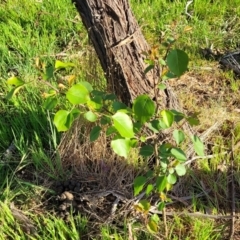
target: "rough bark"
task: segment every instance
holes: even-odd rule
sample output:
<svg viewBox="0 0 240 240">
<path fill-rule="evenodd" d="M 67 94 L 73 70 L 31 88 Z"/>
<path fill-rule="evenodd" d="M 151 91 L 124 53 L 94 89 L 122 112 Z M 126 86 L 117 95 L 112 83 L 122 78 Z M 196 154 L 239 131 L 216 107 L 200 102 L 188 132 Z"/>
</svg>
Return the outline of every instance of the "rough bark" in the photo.
<svg viewBox="0 0 240 240">
<path fill-rule="evenodd" d="M 145 56 L 143 52 L 149 52 L 149 46 L 146 41 L 136 20 L 134 17 L 129 5 L 129 0 L 73 0 L 87 30 L 106 76 L 108 83 L 112 86 L 116 95 L 125 103 L 129 105 L 138 94 L 147 94 L 154 98 L 154 83 L 157 79 L 159 74 L 159 69 L 157 67 L 146 74 L 143 73 L 147 66 L 144 60 Z M 163 106 L 165 106 L 166 97 L 163 91 L 161 95 Z"/>
</svg>

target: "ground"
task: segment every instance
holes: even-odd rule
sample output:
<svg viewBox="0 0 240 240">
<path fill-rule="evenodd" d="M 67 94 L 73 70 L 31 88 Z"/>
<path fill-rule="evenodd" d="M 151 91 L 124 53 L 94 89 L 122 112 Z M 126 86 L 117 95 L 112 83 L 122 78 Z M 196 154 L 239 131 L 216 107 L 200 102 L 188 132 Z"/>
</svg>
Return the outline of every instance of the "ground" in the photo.
<svg viewBox="0 0 240 240">
<path fill-rule="evenodd" d="M 78 79 L 88 81 L 101 89 L 106 87 L 105 80 L 94 51 L 76 11 L 69 1 L 63 3 L 57 0 L 51 1 L 21 1 L 11 0 L 0 4 L 0 46 L 1 62 L 0 113 L 0 151 L 1 155 L 0 168 L 0 209 L 1 239 L 159 239 L 163 239 L 164 232 L 161 227 L 163 222 L 161 212 L 158 234 L 151 234 L 146 227 L 146 216 L 135 210 L 132 183 L 135 177 L 146 170 L 146 166 L 133 154 L 127 161 L 114 155 L 109 148 L 108 142 L 103 136 L 95 143 L 89 143 L 87 134 L 92 125 L 87 126 L 86 131 L 82 132 L 83 121 L 77 122 L 67 134 L 58 134 L 52 123 L 54 111 L 45 111 L 42 94 L 50 88 L 43 81 L 43 72 L 46 66 L 54 65 L 56 59 L 66 62 L 71 61 L 77 66 L 74 70 L 61 73 L 49 83 L 57 88 L 57 83 L 64 81 L 63 76 L 76 75 Z M 168 82 L 179 102 L 179 108 L 187 114 L 199 112 L 200 124 L 192 129 L 202 138 L 206 147 L 206 155 L 205 159 L 190 156 L 187 174 L 179 180 L 168 196 L 173 200 L 166 207 L 168 231 L 168 239 L 229 239 L 230 234 L 234 240 L 240 238 L 239 205 L 240 200 L 239 149 L 240 130 L 239 117 L 239 77 L 229 69 L 222 69 L 218 61 L 224 53 L 237 50 L 239 46 L 239 32 L 240 4 L 238 0 L 231 1 L 231 6 L 228 1 L 204 1 L 196 0 L 187 8 L 191 16 L 185 13 L 186 1 L 143 1 L 131 0 L 132 8 L 147 39 L 151 46 L 161 46 L 162 39 L 170 35 L 178 39 L 174 46 L 187 52 L 190 59 L 189 70 L 178 79 L 173 79 Z M 29 84 L 10 99 L 5 98 L 12 88 L 5 83 L 12 76 L 17 76 Z M 70 106 L 60 101 L 58 108 Z M 152 203 L 156 196 L 152 196 Z"/>
</svg>

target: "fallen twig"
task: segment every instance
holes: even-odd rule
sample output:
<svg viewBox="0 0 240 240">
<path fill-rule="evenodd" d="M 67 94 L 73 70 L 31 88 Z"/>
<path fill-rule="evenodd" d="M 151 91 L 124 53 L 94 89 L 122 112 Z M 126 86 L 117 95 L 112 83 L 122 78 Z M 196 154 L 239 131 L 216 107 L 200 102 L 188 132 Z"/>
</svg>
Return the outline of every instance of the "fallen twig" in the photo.
<svg viewBox="0 0 240 240">
<path fill-rule="evenodd" d="M 234 239 L 235 220 L 235 213 L 236 209 L 235 202 L 235 193 L 234 176 L 234 140 L 232 137 L 232 144 L 230 156 L 231 164 L 231 190 L 232 210 L 231 226 L 230 228 L 229 239 Z"/>
<path fill-rule="evenodd" d="M 185 216 L 201 218 L 205 218 L 220 219 L 232 219 L 232 216 L 216 215 L 210 214 L 206 214 L 198 212 L 193 213 L 183 212 L 176 212 L 170 211 L 172 212 L 166 212 L 166 216 L 172 216 L 176 215 L 181 216 Z M 156 207 L 151 207 L 153 208 L 150 208 L 149 212 L 156 214 L 158 214 L 162 215 L 164 213 L 161 211 L 156 210 Z"/>
<path fill-rule="evenodd" d="M 220 155 L 224 155 L 228 153 L 226 150 L 225 152 L 221 153 L 208 155 L 204 156 L 196 156 L 191 159 L 186 161 L 184 164 L 184 165 L 188 165 L 192 163 L 194 161 L 200 159 L 208 159 L 216 157 Z"/>
<path fill-rule="evenodd" d="M 193 17 L 188 11 L 189 6 L 193 3 L 193 0 L 188 0 L 190 1 L 187 1 L 185 8 L 185 14 L 191 18 Z"/>
<path fill-rule="evenodd" d="M 172 199 L 176 200 L 165 204 L 168 205 L 173 204 L 177 202 L 181 202 L 182 203 L 186 206 L 189 205 L 185 202 L 188 200 L 190 200 L 194 198 L 198 198 L 204 196 L 205 196 L 206 192 L 208 192 L 206 193 L 210 192 L 210 190 L 205 190 L 207 191 L 203 193 L 203 192 L 198 194 L 194 196 L 178 197 L 168 194 L 166 195 Z"/>
<path fill-rule="evenodd" d="M 166 216 L 167 218 L 166 212 L 166 208 L 164 207 L 162 211 L 163 220 L 164 224 L 165 236 L 166 240 L 168 236 L 168 231 L 167 220 Z"/>
</svg>

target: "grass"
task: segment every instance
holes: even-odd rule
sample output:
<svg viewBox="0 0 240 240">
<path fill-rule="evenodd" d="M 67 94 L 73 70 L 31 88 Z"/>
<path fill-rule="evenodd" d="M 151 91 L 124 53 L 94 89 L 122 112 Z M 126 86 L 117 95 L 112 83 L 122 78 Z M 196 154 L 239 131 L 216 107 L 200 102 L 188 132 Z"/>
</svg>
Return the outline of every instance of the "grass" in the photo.
<svg viewBox="0 0 240 240">
<path fill-rule="evenodd" d="M 80 216 L 80 215 L 74 218 L 70 216 L 67 224 L 63 219 L 57 218 L 49 214 L 45 215 L 44 213 L 38 213 L 36 218 L 33 214 L 28 216 L 29 222 L 34 221 L 36 227 L 29 227 L 23 230 L 21 226 L 22 222 L 14 220 L 13 215 L 12 217 L 11 211 L 5 203 L 1 203 L 1 219 L 4 218 L 4 222 L 1 223 L 2 227 L 1 235 L 1 239 L 61 239 L 72 239 L 76 240 L 79 239 L 86 234 L 87 226 L 86 227 L 87 219 Z"/>
<path fill-rule="evenodd" d="M 54 197 L 54 193 L 47 188 L 54 179 L 64 179 L 69 173 L 63 166 L 60 157 L 51 158 L 62 138 L 52 125 L 53 112 L 43 109 L 44 100 L 40 95 L 49 88 L 40 82 L 43 66 L 50 66 L 56 59 L 74 62 L 76 67 L 72 74 L 76 74 L 80 80 L 90 81 L 101 87 L 105 86 L 104 77 L 93 50 L 88 42 L 87 34 L 71 1 L 48 1 L 11 0 L 0 2 L 0 78 L 1 82 L 0 91 L 0 157 L 5 160 L 0 160 L 0 239 L 86 239 L 90 236 L 94 239 L 128 239 L 132 233 L 134 239 L 155 239 L 163 235 L 160 227 L 159 236 L 150 234 L 140 223 L 125 222 L 121 228 L 106 224 L 101 226 L 98 234 L 89 228 L 89 219 L 79 215 L 70 214 L 66 222 L 45 206 L 43 202 Z M 186 51 L 191 59 L 188 73 L 173 85 L 186 111 L 200 111 L 201 124 L 197 131 L 202 131 L 212 126 L 222 111 L 224 118 L 228 119 L 206 142 L 210 152 L 217 155 L 211 159 L 199 160 L 183 179 L 177 193 L 181 196 L 194 196 L 186 209 L 181 205 L 168 208 L 174 211 L 188 211 L 221 214 L 231 213 L 230 180 L 229 167 L 231 160 L 229 155 L 219 155 L 224 151 L 236 146 L 234 153 L 235 183 L 236 191 L 240 188 L 240 178 L 238 172 L 240 166 L 238 145 L 240 137 L 239 113 L 233 110 L 239 109 L 239 80 L 234 79 L 232 72 L 223 72 L 218 68 L 215 59 L 207 60 L 203 57 L 201 49 L 208 48 L 221 52 L 231 51 L 240 46 L 239 38 L 240 24 L 240 0 L 224 1 L 195 0 L 189 7 L 190 18 L 185 15 L 186 1 L 132 0 L 131 6 L 150 45 L 160 45 L 162 35 L 179 37 L 176 46 Z M 176 216 L 168 217 L 169 239 L 225 239 L 229 223 L 219 220 Z M 5 80 L 12 76 L 18 76 L 28 84 L 24 91 L 9 100 L 5 98 L 10 89 Z M 18 209 L 33 222 L 37 231 L 32 233 L 22 227 L 22 223 L 14 218 L 10 209 L 10 202 L 14 202 Z M 17 154 L 6 160 L 3 154 L 13 141 L 17 149 Z M 239 197 L 236 193 L 236 206 L 239 213 Z M 204 192 L 203 198 L 194 198 L 197 194 Z M 186 26 L 190 27 L 192 31 L 184 32 Z M 57 87 L 56 81 L 50 83 Z M 236 225 L 236 233 L 240 232 Z M 205 70 L 207 66 L 211 70 Z"/>
</svg>

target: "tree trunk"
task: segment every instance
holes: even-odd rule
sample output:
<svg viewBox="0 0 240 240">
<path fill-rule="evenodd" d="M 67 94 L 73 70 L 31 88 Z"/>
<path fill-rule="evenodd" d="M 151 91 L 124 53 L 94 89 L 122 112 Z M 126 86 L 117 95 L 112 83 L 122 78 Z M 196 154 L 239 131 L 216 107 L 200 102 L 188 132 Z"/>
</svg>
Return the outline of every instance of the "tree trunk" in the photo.
<svg viewBox="0 0 240 240">
<path fill-rule="evenodd" d="M 148 51 L 150 49 L 132 12 L 129 5 L 129 0 L 72 0 L 75 4 L 78 11 L 87 30 L 106 76 L 108 84 L 112 86 L 115 93 L 125 104 L 130 105 L 135 98 L 140 94 L 147 94 L 154 98 L 154 87 L 159 75 L 159 68 L 157 67 L 146 74 L 143 73 L 147 66 L 144 60 L 145 56 L 143 53 Z M 161 90 L 161 102 L 163 103 L 163 107 L 166 106 L 166 98 L 165 93 Z"/>
</svg>

